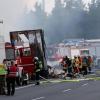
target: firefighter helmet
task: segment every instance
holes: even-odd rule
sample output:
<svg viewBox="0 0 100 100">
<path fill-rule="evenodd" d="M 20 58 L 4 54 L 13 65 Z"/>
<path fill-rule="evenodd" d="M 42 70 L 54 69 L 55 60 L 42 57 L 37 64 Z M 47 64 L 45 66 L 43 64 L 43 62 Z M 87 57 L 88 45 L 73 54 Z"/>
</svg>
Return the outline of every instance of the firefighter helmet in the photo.
<svg viewBox="0 0 100 100">
<path fill-rule="evenodd" d="M 39 60 L 38 57 L 34 57 L 35 60 Z"/>
</svg>

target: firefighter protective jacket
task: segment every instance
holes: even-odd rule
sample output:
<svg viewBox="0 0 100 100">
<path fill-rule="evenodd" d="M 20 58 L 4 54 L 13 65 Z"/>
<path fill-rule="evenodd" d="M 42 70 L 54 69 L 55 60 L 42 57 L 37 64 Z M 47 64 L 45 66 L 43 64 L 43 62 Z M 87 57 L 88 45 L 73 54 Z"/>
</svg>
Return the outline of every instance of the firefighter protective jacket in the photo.
<svg viewBox="0 0 100 100">
<path fill-rule="evenodd" d="M 40 72 L 41 70 L 41 62 L 37 61 L 35 63 L 35 72 Z"/>
<path fill-rule="evenodd" d="M 17 67 L 15 66 L 10 66 L 12 67 L 8 67 L 8 72 L 7 77 L 16 77 L 17 71 Z"/>
</svg>

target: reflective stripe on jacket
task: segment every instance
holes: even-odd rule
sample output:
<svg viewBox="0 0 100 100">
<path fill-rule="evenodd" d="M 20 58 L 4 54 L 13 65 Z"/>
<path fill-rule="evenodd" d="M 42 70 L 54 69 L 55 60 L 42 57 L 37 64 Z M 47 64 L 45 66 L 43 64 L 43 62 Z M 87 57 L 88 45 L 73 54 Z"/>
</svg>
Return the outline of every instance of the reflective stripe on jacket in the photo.
<svg viewBox="0 0 100 100">
<path fill-rule="evenodd" d="M 35 61 L 35 72 L 40 72 L 41 70 L 41 62 L 37 61 L 36 63 Z"/>
<path fill-rule="evenodd" d="M 40 69 L 37 69 L 36 72 L 40 72 Z"/>
</svg>

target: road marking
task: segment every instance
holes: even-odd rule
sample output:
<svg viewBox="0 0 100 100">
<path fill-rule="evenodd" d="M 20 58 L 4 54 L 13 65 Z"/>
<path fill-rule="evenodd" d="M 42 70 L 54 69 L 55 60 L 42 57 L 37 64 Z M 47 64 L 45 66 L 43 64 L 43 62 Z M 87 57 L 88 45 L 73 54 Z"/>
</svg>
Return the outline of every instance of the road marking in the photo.
<svg viewBox="0 0 100 100">
<path fill-rule="evenodd" d="M 44 97 L 38 97 L 40 98 L 31 99 L 34 100 L 38 100 L 46 98 Z"/>
<path fill-rule="evenodd" d="M 64 90 L 63 92 L 67 92 L 71 90 L 72 89 L 66 89 L 68 90 Z"/>
<path fill-rule="evenodd" d="M 16 88 L 16 90 L 17 90 L 29 87 L 34 86 L 36 84 L 31 84 L 29 85 Z"/>
<path fill-rule="evenodd" d="M 84 86 L 88 85 L 88 83 L 87 83 L 85 84 L 81 85 Z"/>
<path fill-rule="evenodd" d="M 77 79 L 71 79 L 67 80 L 63 80 L 60 82 L 79 82 L 81 80 Z"/>
</svg>

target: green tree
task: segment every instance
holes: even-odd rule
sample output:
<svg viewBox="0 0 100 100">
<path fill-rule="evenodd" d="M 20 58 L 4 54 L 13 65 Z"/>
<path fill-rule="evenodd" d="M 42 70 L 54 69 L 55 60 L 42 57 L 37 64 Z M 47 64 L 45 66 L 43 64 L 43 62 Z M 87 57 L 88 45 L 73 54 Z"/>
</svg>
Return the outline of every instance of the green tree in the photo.
<svg viewBox="0 0 100 100">
<path fill-rule="evenodd" d="M 100 34 L 99 36 L 100 30 L 100 26 L 99 28 L 100 24 L 100 1 L 98 0 L 95 2 L 93 1 L 95 0 L 92 0 L 92 4 L 90 5 L 89 6 L 89 11 L 86 13 L 85 14 L 83 21 L 83 31 L 85 38 L 89 39 L 94 38 L 100 38 Z"/>
</svg>

